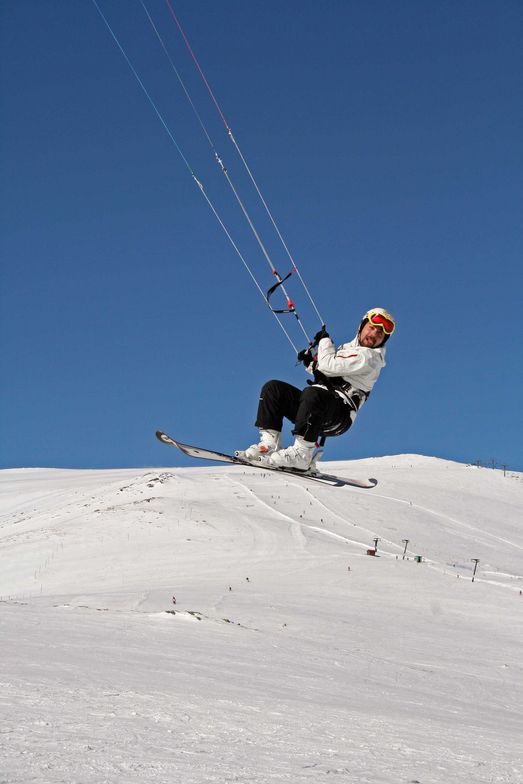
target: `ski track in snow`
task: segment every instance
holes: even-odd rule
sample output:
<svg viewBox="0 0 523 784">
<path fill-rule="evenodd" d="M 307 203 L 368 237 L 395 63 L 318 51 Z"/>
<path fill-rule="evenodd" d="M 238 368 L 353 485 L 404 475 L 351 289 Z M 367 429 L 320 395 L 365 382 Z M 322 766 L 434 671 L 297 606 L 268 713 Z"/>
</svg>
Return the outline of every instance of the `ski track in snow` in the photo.
<svg viewBox="0 0 523 784">
<path fill-rule="evenodd" d="M 521 616 L 523 603 L 518 535 L 522 506 L 521 483 L 434 459 L 404 456 L 336 465 L 351 475 L 378 475 L 381 491 L 324 487 L 257 471 L 223 468 L 82 472 L 38 470 L 0 472 L 0 637 L 2 644 L 0 679 L 0 784 L 89 784 L 146 782 L 296 784 L 334 779 L 360 784 L 520 784 L 523 779 L 523 681 Z M 378 558 L 365 555 L 374 537 L 380 538 Z M 481 558 L 475 584 L 471 584 L 472 557 Z M 412 539 L 407 560 L 402 560 L 404 538 Z M 423 564 L 412 561 L 418 545 L 423 548 Z"/>
<path fill-rule="evenodd" d="M 397 503 L 405 504 L 413 508 L 451 523 L 468 529 L 482 536 L 489 537 L 502 543 L 507 544 L 520 550 L 523 550 L 523 546 L 504 538 L 466 523 L 461 520 L 422 506 L 418 504 L 413 504 L 407 500 L 386 495 L 375 494 L 377 497 Z"/>
<path fill-rule="evenodd" d="M 351 525 L 369 536 L 366 542 L 359 540 L 316 526 L 300 523 L 304 527 L 344 541 L 362 548 L 370 547 L 374 535 L 373 531 L 357 522 L 346 514 L 340 515 L 315 495 L 308 485 L 303 485 L 301 480 L 294 482 L 288 480 L 298 491 L 310 495 L 316 505 L 320 506 L 326 514 L 346 525 Z M 409 508 L 437 518 L 451 524 L 465 528 L 481 536 L 485 536 L 518 549 L 523 549 L 523 546 L 504 538 L 478 528 L 458 519 L 401 498 L 372 492 L 373 497 L 408 506 Z M 397 558 L 403 553 L 403 547 L 389 539 L 380 536 L 380 556 Z M 477 577 L 477 581 L 488 582 L 493 585 L 519 591 L 518 587 L 494 580 Z M 425 556 L 424 562 L 431 568 L 446 572 L 446 566 Z M 523 575 L 506 573 L 504 576 L 512 580 L 516 579 L 523 580 Z M 367 491 L 350 488 L 349 492 L 365 495 Z M 498 572 L 485 572 L 497 576 L 503 576 Z M 390 549 L 383 550 L 384 543 Z M 249 491 L 256 497 L 254 491 Z M 286 519 L 291 519 L 285 514 Z M 241 486 L 246 487 L 245 482 Z"/>
</svg>

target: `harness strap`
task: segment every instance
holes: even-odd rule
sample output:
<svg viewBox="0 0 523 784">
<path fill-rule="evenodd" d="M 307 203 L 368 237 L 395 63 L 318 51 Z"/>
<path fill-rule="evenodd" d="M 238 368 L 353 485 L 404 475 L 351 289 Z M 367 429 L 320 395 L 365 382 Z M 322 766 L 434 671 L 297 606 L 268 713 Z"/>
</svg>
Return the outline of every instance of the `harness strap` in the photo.
<svg viewBox="0 0 523 784">
<path fill-rule="evenodd" d="M 358 411 L 361 406 L 368 398 L 370 393 L 355 387 L 349 382 L 344 380 L 343 377 L 329 377 L 314 368 L 313 372 L 314 378 L 314 382 L 310 381 L 306 382 L 311 385 L 318 384 L 325 387 L 328 391 L 337 393 L 342 392 L 345 403 L 351 407 L 354 411 Z"/>
</svg>

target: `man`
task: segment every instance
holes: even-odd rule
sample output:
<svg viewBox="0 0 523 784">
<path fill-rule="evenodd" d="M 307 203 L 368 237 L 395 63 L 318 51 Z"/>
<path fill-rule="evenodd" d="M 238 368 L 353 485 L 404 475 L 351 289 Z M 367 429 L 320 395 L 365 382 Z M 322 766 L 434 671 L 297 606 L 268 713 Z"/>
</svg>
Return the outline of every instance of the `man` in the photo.
<svg viewBox="0 0 523 784">
<path fill-rule="evenodd" d="M 243 451 L 237 451 L 236 456 L 249 461 L 260 461 L 272 468 L 281 467 L 307 471 L 311 466 L 316 442 L 320 437 L 340 435 L 351 427 L 359 410 L 369 395 L 385 363 L 385 344 L 396 327 L 392 315 L 382 308 L 373 308 L 364 315 L 355 338 L 336 350 L 324 326 L 316 335 L 310 348 L 299 353 L 298 358 L 315 378 L 303 391 L 285 382 L 274 380 L 267 382 L 262 388 L 255 426 L 260 429 L 260 441 Z M 281 449 L 281 434 L 284 417 L 294 424 L 295 443 L 285 449 Z M 317 347 L 317 356 L 311 350 Z"/>
</svg>

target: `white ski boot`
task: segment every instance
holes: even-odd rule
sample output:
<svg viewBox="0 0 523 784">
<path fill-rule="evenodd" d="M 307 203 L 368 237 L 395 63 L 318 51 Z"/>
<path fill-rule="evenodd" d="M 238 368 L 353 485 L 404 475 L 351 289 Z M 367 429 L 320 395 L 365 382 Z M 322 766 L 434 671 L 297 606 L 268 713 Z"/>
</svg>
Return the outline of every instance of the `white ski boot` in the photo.
<svg viewBox="0 0 523 784">
<path fill-rule="evenodd" d="M 252 445 L 244 450 L 236 450 L 234 455 L 242 460 L 254 462 L 260 461 L 262 457 L 268 456 L 280 449 L 281 443 L 281 432 L 273 430 L 260 430 L 260 442 Z"/>
<path fill-rule="evenodd" d="M 311 468 L 316 469 L 313 465 L 315 443 L 304 440 L 301 436 L 296 436 L 295 443 L 287 448 L 274 451 L 268 456 L 263 458 L 263 463 L 272 468 L 290 468 L 301 471 L 306 471 Z"/>
</svg>

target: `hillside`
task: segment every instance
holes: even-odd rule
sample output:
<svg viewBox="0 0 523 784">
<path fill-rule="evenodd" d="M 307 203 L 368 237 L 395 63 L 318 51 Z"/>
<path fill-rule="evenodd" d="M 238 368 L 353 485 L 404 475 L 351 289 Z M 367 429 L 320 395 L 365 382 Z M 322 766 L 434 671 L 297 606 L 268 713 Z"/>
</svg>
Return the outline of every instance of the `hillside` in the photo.
<svg viewBox="0 0 523 784">
<path fill-rule="evenodd" d="M 156 782 L 192 784 L 207 782 L 317 782 L 332 777 L 360 784 L 497 784 L 517 784 L 523 780 L 523 667 L 522 663 L 523 565 L 523 476 L 417 456 L 399 456 L 326 464 L 328 470 L 342 475 L 379 478 L 376 489 L 333 488 L 240 466 L 94 471 L 31 469 L 0 471 L 0 612 L 2 648 L 1 782 Z M 366 555 L 378 537 L 378 556 Z M 474 583 L 472 559 L 480 559 Z"/>
</svg>

